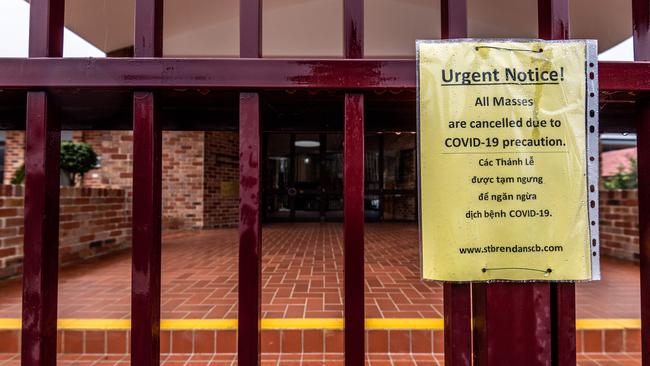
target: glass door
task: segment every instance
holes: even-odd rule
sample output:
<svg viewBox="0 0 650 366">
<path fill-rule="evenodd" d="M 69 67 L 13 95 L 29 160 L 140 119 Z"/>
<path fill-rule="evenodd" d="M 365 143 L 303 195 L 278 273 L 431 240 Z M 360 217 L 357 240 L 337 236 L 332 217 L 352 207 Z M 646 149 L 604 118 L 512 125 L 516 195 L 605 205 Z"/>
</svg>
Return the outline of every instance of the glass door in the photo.
<svg viewBox="0 0 650 366">
<path fill-rule="evenodd" d="M 343 217 L 343 135 L 339 133 L 266 133 L 264 137 L 265 154 L 264 175 L 264 218 L 271 221 L 341 221 Z M 417 209 L 416 203 L 415 135 L 410 133 L 371 133 L 365 136 L 365 219 L 369 221 L 386 220 L 409 221 L 415 220 Z"/>
<path fill-rule="evenodd" d="M 325 211 L 325 219 L 328 221 L 342 221 L 343 217 L 343 135 L 339 133 L 335 134 L 326 134 L 326 145 L 324 158 L 325 162 L 323 172 L 323 188 Z"/>
<path fill-rule="evenodd" d="M 265 218 L 271 220 L 289 220 L 292 216 L 291 201 L 288 193 L 288 189 L 291 185 L 291 135 L 287 134 L 268 134 L 264 136 L 265 154 L 265 163 L 263 166 L 263 184 L 264 208 L 263 213 Z"/>
<path fill-rule="evenodd" d="M 293 143 L 294 147 L 293 162 L 293 181 L 289 188 L 288 193 L 292 198 L 293 202 L 293 218 L 300 221 L 316 221 L 323 217 L 323 207 L 321 207 L 321 196 L 322 192 L 321 179 L 322 165 L 321 152 L 323 145 L 321 140 L 325 138 L 325 135 L 313 134 L 295 134 Z"/>
<path fill-rule="evenodd" d="M 342 149 L 342 134 L 308 133 L 269 133 L 265 135 L 264 193 L 264 218 L 271 221 L 304 221 L 337 220 L 342 218 L 342 178 L 343 172 Z"/>
</svg>

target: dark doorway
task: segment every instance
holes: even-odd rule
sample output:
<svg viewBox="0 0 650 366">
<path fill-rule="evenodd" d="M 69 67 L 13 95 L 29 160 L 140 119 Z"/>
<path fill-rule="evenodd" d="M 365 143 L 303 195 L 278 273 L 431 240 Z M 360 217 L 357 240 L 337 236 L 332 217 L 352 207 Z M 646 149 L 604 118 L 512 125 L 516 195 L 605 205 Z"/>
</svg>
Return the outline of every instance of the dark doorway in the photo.
<svg viewBox="0 0 650 366">
<path fill-rule="evenodd" d="M 343 216 L 343 135 L 339 133 L 319 133 L 267 132 L 264 136 L 263 196 L 264 204 L 264 217 L 266 221 L 341 221 Z M 411 133 L 389 132 L 378 132 L 365 135 L 365 217 L 367 221 L 391 220 L 402 221 L 410 221 L 416 219 L 416 168 L 415 135 Z"/>
</svg>

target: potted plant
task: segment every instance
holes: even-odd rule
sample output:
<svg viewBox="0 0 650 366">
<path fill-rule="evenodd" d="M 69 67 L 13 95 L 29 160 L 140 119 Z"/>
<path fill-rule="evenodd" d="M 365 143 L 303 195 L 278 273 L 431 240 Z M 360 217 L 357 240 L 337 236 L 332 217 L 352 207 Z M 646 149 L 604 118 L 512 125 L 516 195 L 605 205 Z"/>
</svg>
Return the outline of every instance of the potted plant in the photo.
<svg viewBox="0 0 650 366">
<path fill-rule="evenodd" d="M 82 178 L 85 173 L 97 166 L 98 158 L 96 154 L 90 145 L 83 143 L 68 141 L 61 142 L 60 168 L 62 175 L 61 181 L 63 185 L 75 186 L 79 178 Z M 15 172 L 11 180 L 11 184 L 23 184 L 25 177 L 25 167 L 23 163 Z"/>
</svg>

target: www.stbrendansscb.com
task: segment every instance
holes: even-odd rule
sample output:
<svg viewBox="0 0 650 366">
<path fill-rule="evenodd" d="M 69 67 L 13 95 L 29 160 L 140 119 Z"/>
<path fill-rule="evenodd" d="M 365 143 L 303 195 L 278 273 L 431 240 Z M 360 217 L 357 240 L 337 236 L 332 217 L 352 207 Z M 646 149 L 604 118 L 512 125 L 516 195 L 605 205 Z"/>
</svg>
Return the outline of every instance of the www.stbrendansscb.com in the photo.
<svg viewBox="0 0 650 366">
<path fill-rule="evenodd" d="M 561 252 L 565 249 L 563 245 L 518 245 L 510 246 L 488 245 L 480 247 L 463 247 L 459 248 L 460 254 L 473 254 L 496 253 L 524 253 L 547 252 Z"/>
</svg>

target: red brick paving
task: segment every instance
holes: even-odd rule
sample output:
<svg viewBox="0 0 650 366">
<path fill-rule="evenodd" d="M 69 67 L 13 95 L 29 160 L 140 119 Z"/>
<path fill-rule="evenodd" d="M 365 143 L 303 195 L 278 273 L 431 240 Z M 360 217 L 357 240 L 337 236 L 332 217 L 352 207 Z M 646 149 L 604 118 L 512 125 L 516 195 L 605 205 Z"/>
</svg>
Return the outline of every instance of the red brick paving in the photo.
<svg viewBox="0 0 650 366">
<path fill-rule="evenodd" d="M 342 225 L 333 223 L 275 224 L 263 228 L 263 317 L 268 318 L 342 318 Z M 162 266 L 162 317 L 166 319 L 193 318 L 237 318 L 237 229 L 221 229 L 208 231 L 165 233 Z M 419 280 L 418 259 L 419 254 L 416 224 L 385 223 L 366 225 L 366 317 L 442 318 L 442 291 L 439 283 L 426 283 Z M 91 261 L 61 270 L 59 285 L 59 318 L 130 318 L 130 253 L 123 253 L 106 258 Z M 638 318 L 640 313 L 638 266 L 629 263 L 603 259 L 603 281 L 577 284 L 578 318 Z M 7 281 L 0 285 L 0 317 L 20 317 L 21 281 Z"/>
<path fill-rule="evenodd" d="M 576 286 L 577 312 L 578 318 L 640 318 L 640 270 L 638 264 L 611 258 L 603 257 L 601 264 L 603 272 L 601 281 L 580 283 Z"/>
<path fill-rule="evenodd" d="M 343 366 L 343 356 L 339 354 L 319 354 L 263 354 L 261 366 L 274 366 L 278 365 L 305 366 L 325 365 L 330 366 Z M 433 366 L 444 365 L 443 355 L 423 354 L 414 355 L 408 354 L 368 354 L 365 365 L 372 366 Z M 236 356 L 231 354 L 175 354 L 171 355 L 161 355 L 162 366 L 180 365 L 197 366 L 202 365 L 225 366 L 236 366 Z M 622 354 L 600 354 L 578 355 L 578 366 L 641 366 L 640 354 Z M 69 366 L 94 365 L 116 365 L 125 366 L 130 364 L 129 355 L 59 355 L 57 364 Z M 20 366 L 19 355 L 11 354 L 0 354 L 0 366 Z"/>
</svg>

